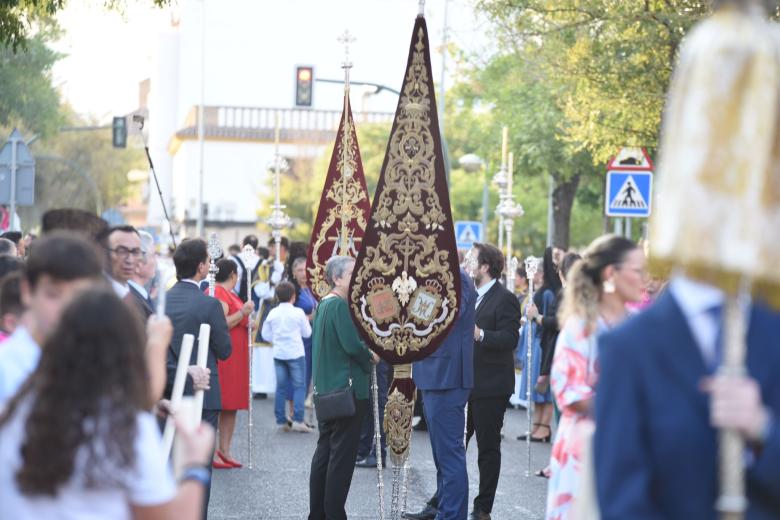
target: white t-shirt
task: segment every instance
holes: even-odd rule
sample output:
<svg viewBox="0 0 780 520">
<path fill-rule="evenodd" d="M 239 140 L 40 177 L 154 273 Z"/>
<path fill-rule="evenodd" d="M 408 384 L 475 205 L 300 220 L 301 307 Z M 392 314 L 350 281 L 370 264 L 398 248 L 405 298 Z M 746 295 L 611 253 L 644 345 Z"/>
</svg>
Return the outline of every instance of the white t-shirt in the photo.
<svg viewBox="0 0 780 520">
<path fill-rule="evenodd" d="M 5 403 L 16 393 L 22 384 L 38 366 L 41 354 L 41 349 L 25 327 L 19 326 L 7 340 L 0 345 L 0 411 L 4 408 Z"/>
<path fill-rule="evenodd" d="M 158 426 L 150 413 L 140 411 L 137 415 L 137 431 L 134 445 L 136 454 L 134 469 L 125 470 L 123 481 L 126 486 L 96 489 L 86 489 L 78 468 L 83 468 L 85 452 L 81 449 L 76 456 L 74 476 L 61 487 L 57 495 L 53 497 L 42 495 L 28 496 L 19 492 L 15 476 L 22 463 L 20 450 L 25 433 L 25 427 L 31 404 L 29 400 L 22 404 L 8 423 L 0 429 L 0 519 L 17 520 L 35 519 L 90 520 L 119 520 L 132 518 L 130 505 L 151 506 L 163 504 L 173 499 L 177 491 L 175 482 L 163 454 Z"/>
<path fill-rule="evenodd" d="M 303 310 L 288 303 L 281 303 L 270 311 L 262 327 L 262 336 L 271 341 L 273 350 L 273 358 L 281 360 L 290 360 L 299 358 L 305 355 L 304 345 L 302 339 L 310 337 L 312 332 L 309 322 Z"/>
</svg>

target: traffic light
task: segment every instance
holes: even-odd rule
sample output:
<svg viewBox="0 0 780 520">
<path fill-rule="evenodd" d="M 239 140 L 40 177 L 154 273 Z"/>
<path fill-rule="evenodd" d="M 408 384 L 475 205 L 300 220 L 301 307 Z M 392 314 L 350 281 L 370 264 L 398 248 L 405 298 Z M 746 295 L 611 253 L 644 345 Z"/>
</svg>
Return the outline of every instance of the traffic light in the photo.
<svg viewBox="0 0 780 520">
<path fill-rule="evenodd" d="M 125 117 L 121 116 L 113 117 L 112 130 L 112 142 L 114 148 L 126 148 L 127 142 L 127 122 Z"/>
<path fill-rule="evenodd" d="M 309 66 L 298 66 L 296 69 L 296 91 L 295 104 L 299 107 L 312 107 L 314 73 L 313 75 L 313 67 Z"/>
</svg>

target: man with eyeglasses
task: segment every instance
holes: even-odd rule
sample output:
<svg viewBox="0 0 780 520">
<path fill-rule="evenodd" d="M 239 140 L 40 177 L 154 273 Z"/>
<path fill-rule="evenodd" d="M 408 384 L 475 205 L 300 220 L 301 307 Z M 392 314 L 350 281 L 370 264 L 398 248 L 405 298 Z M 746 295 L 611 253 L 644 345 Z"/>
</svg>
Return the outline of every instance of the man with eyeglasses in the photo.
<svg viewBox="0 0 780 520">
<path fill-rule="evenodd" d="M 115 291 L 120 298 L 126 299 L 132 293 L 128 282 L 135 274 L 140 261 L 144 255 L 141 246 L 141 239 L 139 233 L 132 225 L 112 226 L 104 232 L 100 240 L 107 253 L 106 275 Z"/>
</svg>

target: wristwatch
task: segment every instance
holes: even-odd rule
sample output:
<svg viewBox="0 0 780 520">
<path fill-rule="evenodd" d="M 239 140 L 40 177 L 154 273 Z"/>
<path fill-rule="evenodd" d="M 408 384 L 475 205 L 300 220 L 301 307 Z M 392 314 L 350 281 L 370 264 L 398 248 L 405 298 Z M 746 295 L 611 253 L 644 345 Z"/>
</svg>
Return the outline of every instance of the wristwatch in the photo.
<svg viewBox="0 0 780 520">
<path fill-rule="evenodd" d="M 211 475 L 205 467 L 201 466 L 190 466 L 184 470 L 180 479 L 182 483 L 186 481 L 191 480 L 201 483 L 204 487 L 208 487 L 210 483 L 211 479 Z"/>
</svg>

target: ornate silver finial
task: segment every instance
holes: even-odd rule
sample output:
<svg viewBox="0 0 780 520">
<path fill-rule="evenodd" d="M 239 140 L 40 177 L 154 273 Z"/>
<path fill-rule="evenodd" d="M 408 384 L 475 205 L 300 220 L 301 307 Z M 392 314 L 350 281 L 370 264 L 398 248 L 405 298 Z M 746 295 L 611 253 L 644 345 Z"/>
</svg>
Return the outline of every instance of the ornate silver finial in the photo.
<svg viewBox="0 0 780 520">
<path fill-rule="evenodd" d="M 540 258 L 532 256 L 530 256 L 524 260 L 526 271 L 527 278 L 532 284 L 535 275 L 537 272 L 540 261 Z"/>
<path fill-rule="evenodd" d="M 343 68 L 351 68 L 352 66 L 349 55 L 349 50 L 350 44 L 355 42 L 356 38 L 348 31 L 350 30 L 345 30 L 343 34 L 337 39 L 344 47 L 344 51 L 345 55 L 344 61 L 342 65 Z"/>
<path fill-rule="evenodd" d="M 215 290 L 215 277 L 218 270 L 216 266 L 216 260 L 221 257 L 223 252 L 218 240 L 216 233 L 211 233 L 208 240 L 207 249 L 210 261 L 209 269 L 208 273 L 209 293 L 210 296 L 214 296 Z"/>
</svg>

